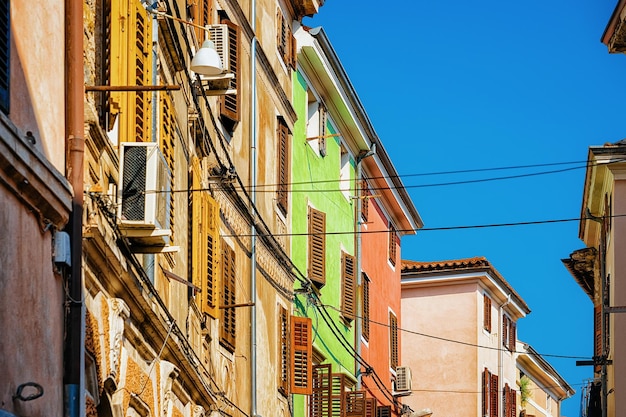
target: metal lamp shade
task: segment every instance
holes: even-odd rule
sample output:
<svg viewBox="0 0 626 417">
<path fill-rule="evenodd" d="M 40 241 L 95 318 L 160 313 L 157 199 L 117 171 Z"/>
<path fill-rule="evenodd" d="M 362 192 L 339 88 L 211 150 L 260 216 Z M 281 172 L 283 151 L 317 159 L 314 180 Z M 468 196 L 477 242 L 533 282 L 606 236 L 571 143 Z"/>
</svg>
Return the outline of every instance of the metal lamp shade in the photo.
<svg viewBox="0 0 626 417">
<path fill-rule="evenodd" d="M 205 40 L 201 47 L 191 61 L 190 69 L 198 74 L 212 76 L 221 74 L 223 70 L 222 62 L 218 53 L 214 47 L 214 43 L 209 40 Z"/>
</svg>

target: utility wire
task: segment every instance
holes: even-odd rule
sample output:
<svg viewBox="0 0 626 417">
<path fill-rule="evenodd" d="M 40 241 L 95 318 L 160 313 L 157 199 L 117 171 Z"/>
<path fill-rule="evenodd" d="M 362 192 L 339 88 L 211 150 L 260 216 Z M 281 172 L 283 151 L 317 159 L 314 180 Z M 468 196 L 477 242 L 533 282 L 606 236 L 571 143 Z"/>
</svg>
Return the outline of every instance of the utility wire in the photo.
<svg viewBox="0 0 626 417">
<path fill-rule="evenodd" d="M 512 351 L 508 349 L 496 347 L 480 345 L 442 337 L 427 334 L 398 327 L 397 329 L 404 332 L 438 340 L 459 344 L 467 346 L 490 350 L 532 355 L 534 355 L 523 351 Z M 537 356 L 570 359 L 579 359 L 590 360 L 590 357 L 566 355 L 550 354 L 538 353 Z M 368 318 L 369 322 L 380 326 L 390 328 L 391 326 L 387 323 L 382 323 Z M 331 305 L 325 305 L 323 306 L 332 309 L 338 312 L 342 311 L 338 308 Z M 365 318 L 361 316 L 356 316 L 364 320 Z"/>
<path fill-rule="evenodd" d="M 615 215 L 600 217 L 587 216 L 583 217 L 560 219 L 553 219 L 534 221 L 499 223 L 478 225 L 452 226 L 426 228 L 404 229 L 394 229 L 398 233 L 412 233 L 432 231 L 462 230 L 467 229 L 474 229 L 521 226 L 548 224 L 571 222 L 585 220 L 596 220 L 604 218 L 615 218 L 626 217 L 626 214 Z M 294 233 L 274 233 L 273 236 L 307 236 L 354 235 L 359 234 L 363 235 L 367 234 L 390 233 L 390 230 L 386 229 L 382 230 L 341 231 L 329 231 L 322 233 L 312 233 L 308 232 Z M 250 235 L 223 235 L 223 237 L 247 237 Z"/>
</svg>

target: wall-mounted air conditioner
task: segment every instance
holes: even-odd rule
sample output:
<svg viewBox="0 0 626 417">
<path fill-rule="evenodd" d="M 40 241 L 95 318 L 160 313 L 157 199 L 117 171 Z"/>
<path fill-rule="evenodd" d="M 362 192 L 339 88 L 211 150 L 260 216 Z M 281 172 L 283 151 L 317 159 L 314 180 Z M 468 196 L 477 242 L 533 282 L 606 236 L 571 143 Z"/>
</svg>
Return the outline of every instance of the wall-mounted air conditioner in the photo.
<svg viewBox="0 0 626 417">
<path fill-rule="evenodd" d="M 394 382 L 394 388 L 393 392 L 394 396 L 405 396 L 411 394 L 411 369 L 407 366 L 398 366 L 396 369 L 396 378 Z"/>
<path fill-rule="evenodd" d="M 201 75 L 200 78 L 206 91 L 216 94 L 236 94 L 236 90 L 232 88 L 231 82 L 235 77 L 235 68 L 230 68 L 231 62 L 231 53 L 236 53 L 236 46 L 230 44 L 229 28 L 227 24 L 216 24 L 205 26 L 208 30 L 210 37 L 219 56 L 222 62 L 223 69 L 223 73 L 218 75 L 213 76 Z"/>
<path fill-rule="evenodd" d="M 156 142 L 122 142 L 120 146 L 120 179 L 121 185 L 118 195 L 118 212 L 119 226 L 128 237 L 142 239 L 141 244 L 150 245 L 162 245 L 167 243 L 167 238 L 170 234 L 169 225 L 170 183 L 168 166 Z"/>
</svg>

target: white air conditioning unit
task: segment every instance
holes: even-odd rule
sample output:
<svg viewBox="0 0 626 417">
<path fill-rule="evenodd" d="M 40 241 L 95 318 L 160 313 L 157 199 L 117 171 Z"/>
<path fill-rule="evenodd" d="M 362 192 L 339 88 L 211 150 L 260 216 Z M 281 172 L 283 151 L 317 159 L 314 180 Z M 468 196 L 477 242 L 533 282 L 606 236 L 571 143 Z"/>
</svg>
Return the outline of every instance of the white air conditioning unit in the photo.
<svg viewBox="0 0 626 417">
<path fill-rule="evenodd" d="M 407 366 L 398 366 L 396 369 L 396 378 L 394 382 L 394 396 L 405 396 L 411 394 L 411 369 Z"/>
<path fill-rule="evenodd" d="M 156 142 L 122 142 L 120 146 L 120 190 L 118 196 L 118 211 L 119 227 L 127 237 L 134 239 L 138 246 L 167 245 L 171 233 L 169 229 L 170 189 L 170 174 L 165 160 Z"/>
<path fill-rule="evenodd" d="M 223 73 L 218 75 L 213 76 L 201 75 L 200 78 L 205 90 L 209 95 L 214 94 L 236 94 L 236 89 L 233 89 L 231 83 L 235 76 L 234 69 L 230 68 L 231 59 L 230 55 L 233 51 L 230 44 L 229 27 L 225 24 L 215 24 L 206 26 L 215 48 L 222 62 L 223 69 Z"/>
</svg>

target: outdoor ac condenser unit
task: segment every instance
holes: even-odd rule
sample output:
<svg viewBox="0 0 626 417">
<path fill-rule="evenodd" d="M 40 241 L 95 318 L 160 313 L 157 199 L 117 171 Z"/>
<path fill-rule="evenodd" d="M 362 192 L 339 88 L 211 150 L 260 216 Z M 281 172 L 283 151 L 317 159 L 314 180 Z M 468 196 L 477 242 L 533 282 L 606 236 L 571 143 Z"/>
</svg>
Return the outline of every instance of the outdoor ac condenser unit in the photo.
<svg viewBox="0 0 626 417">
<path fill-rule="evenodd" d="M 169 229 L 169 196 L 170 190 L 169 171 L 163 156 L 160 151 L 156 142 L 125 142 L 120 144 L 120 175 L 121 187 L 118 203 L 118 216 L 120 223 L 124 228 L 153 229 Z"/>
<path fill-rule="evenodd" d="M 394 390 L 394 394 L 403 395 L 407 395 L 411 393 L 411 369 L 407 366 L 398 366 L 396 369 L 396 377 Z"/>
</svg>

